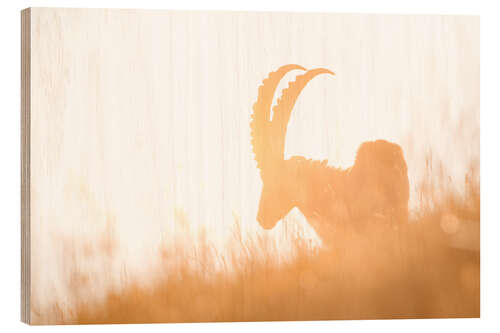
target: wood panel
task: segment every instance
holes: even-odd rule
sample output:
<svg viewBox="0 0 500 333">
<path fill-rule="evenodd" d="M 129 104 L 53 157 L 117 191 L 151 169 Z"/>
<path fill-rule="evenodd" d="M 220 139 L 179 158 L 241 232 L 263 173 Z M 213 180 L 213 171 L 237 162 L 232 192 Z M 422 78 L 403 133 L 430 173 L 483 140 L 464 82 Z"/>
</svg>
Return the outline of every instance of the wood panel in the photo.
<svg viewBox="0 0 500 333">
<path fill-rule="evenodd" d="M 21 12 L 21 115 L 21 320 L 26 323 L 30 323 L 30 288 L 31 284 L 30 263 L 31 254 L 30 249 L 30 143 L 30 98 L 31 94 L 30 83 L 31 53 L 30 47 L 31 43 L 31 24 L 30 9 L 26 9 Z"/>
<path fill-rule="evenodd" d="M 478 274 L 479 224 L 478 206 L 479 124 L 479 18 L 470 16 L 226 12 L 31 8 L 21 12 L 22 36 L 21 180 L 22 184 L 22 320 L 28 323 L 49 324 L 89 322 L 344 319 L 450 316 L 476 316 L 479 312 Z M 379 263 L 378 259 L 345 259 L 340 269 L 331 271 L 339 286 L 347 280 L 334 273 L 340 270 L 360 283 L 360 289 L 317 290 L 325 266 L 318 260 L 332 261 L 325 251 L 331 243 L 330 220 L 351 220 L 355 216 L 386 216 L 369 210 L 383 191 L 368 191 L 376 182 L 353 195 L 341 185 L 333 168 L 352 170 L 360 144 L 385 139 L 402 157 L 407 173 L 401 187 L 392 187 L 410 220 L 433 219 L 432 228 L 408 233 L 407 259 L 397 267 L 434 282 L 425 287 L 413 280 L 399 286 L 409 302 L 400 301 L 395 292 L 384 298 L 366 286 L 406 280 L 395 273 L 384 280 L 357 280 L 363 270 L 356 262 Z M 315 166 L 323 170 L 280 183 L 287 171 L 273 171 L 276 191 L 268 193 L 274 208 L 283 206 L 284 212 L 261 212 L 263 180 L 255 158 L 251 127 L 253 107 L 263 80 L 283 65 L 296 64 L 308 70 L 322 68 L 336 75 L 319 75 L 305 84 L 284 126 L 286 137 L 261 140 L 261 150 L 275 150 L 275 141 L 284 140 L 283 160 L 293 157 L 328 161 Z M 180 298 L 199 300 L 191 307 L 182 308 L 182 301 L 164 309 L 147 307 L 170 298 L 139 297 L 137 313 L 125 315 L 133 283 L 148 289 L 165 275 L 204 268 L 214 276 L 226 270 L 239 269 L 241 279 L 225 292 L 189 294 L 189 288 L 176 287 Z M 293 260 L 289 275 L 279 275 L 291 285 L 288 295 L 275 280 L 260 280 L 249 267 L 260 267 L 262 258 L 284 263 L 294 257 L 296 242 L 302 242 L 322 254 L 306 258 L 317 262 L 305 268 Z M 462 289 L 458 296 L 430 293 L 445 283 L 427 271 L 421 255 L 432 251 L 439 254 L 429 262 L 458 273 L 456 280 L 444 282 Z M 307 306 L 329 292 L 345 296 L 346 303 L 366 296 L 365 302 L 341 309 L 326 301 L 325 306 Z M 306 71 L 294 69 L 281 79 L 271 104 L 277 106 L 281 92 Z M 383 247 L 398 237 L 391 233 L 385 241 L 369 239 L 395 256 L 401 252 Z M 231 259 L 248 256 L 249 248 L 254 249 L 247 264 L 228 264 Z M 364 241 L 349 239 L 360 246 L 348 253 L 369 256 L 371 251 L 362 252 Z M 271 306 L 275 296 L 290 299 L 289 306 Z M 472 194 L 475 199 L 463 207 L 456 203 Z M 95 304 L 98 313 L 88 312 L 82 304 Z M 421 297 L 412 292 L 421 287 L 428 291 Z M 296 204 L 304 195 L 311 199 L 305 205 Z M 121 302 L 106 302 L 116 292 Z M 261 300 L 270 309 L 262 312 Z M 211 280 L 200 279 L 198 287 Z M 417 275 L 409 267 L 420 267 Z M 209 306 L 209 298 L 218 304 Z"/>
</svg>

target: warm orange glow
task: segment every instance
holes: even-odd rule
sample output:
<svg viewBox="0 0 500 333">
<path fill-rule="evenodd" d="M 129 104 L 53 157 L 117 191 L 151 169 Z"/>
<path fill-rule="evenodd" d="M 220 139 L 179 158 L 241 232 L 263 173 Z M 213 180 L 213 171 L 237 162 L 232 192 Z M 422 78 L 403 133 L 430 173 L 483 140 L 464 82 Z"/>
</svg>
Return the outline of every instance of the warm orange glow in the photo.
<svg viewBox="0 0 500 333">
<path fill-rule="evenodd" d="M 287 126 L 294 104 L 302 88 L 316 75 L 331 72 L 323 69 L 306 71 L 285 90 L 271 117 L 271 104 L 276 86 L 285 73 L 292 69 L 304 69 L 296 65 L 287 65 L 269 75 L 260 88 L 252 120 L 252 143 L 263 186 L 257 220 L 265 230 L 275 229 L 277 222 L 282 220 L 284 237 L 292 249 L 283 252 L 283 245 L 268 231 L 259 234 L 242 227 L 240 219 L 235 214 L 231 232 L 221 252 L 207 236 L 207 228 L 192 222 L 181 208 L 176 209 L 173 228 L 176 232 L 173 244 L 163 245 L 152 257 L 156 265 L 145 281 L 142 277 L 129 275 L 125 267 L 120 277 L 122 284 L 114 284 L 101 295 L 97 287 L 110 266 L 116 265 L 117 245 L 115 217 L 106 215 L 106 230 L 91 242 L 62 237 L 57 240 L 64 248 L 63 270 L 73 303 L 56 302 L 47 308 L 33 310 L 38 323 L 120 323 L 358 319 L 466 317 L 479 317 L 479 240 L 480 202 L 478 168 L 473 166 L 465 178 L 465 195 L 459 194 L 429 182 L 418 184 L 418 194 L 435 203 L 431 206 L 423 206 L 408 217 L 409 183 L 407 167 L 402 148 L 398 145 L 384 140 L 369 141 L 361 144 L 352 167 L 345 169 L 328 166 L 326 161 L 315 161 L 299 156 L 284 159 L 284 148 Z M 297 207 L 322 240 L 321 247 L 309 242 L 289 212 Z M 82 258 L 99 258 L 99 267 L 92 271 L 81 265 Z M 92 201 L 86 187 L 78 187 L 79 200 Z"/>
</svg>

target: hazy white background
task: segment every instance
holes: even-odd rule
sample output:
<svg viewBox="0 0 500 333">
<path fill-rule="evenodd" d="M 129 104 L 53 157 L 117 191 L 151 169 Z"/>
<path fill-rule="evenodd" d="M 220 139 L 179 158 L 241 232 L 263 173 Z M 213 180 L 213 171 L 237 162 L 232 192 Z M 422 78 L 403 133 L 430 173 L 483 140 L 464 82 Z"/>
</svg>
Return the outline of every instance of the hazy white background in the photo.
<svg viewBox="0 0 500 333">
<path fill-rule="evenodd" d="M 410 209 L 419 209 L 418 186 L 425 180 L 433 187 L 445 186 L 458 193 L 463 192 L 465 175 L 479 156 L 479 23 L 477 17 L 409 16 L 347 14 L 227 13 L 108 10 L 34 9 L 32 13 L 31 204 L 32 300 L 35 311 L 46 312 L 55 302 L 64 309 L 76 299 L 73 293 L 74 268 L 89 276 L 90 283 L 79 293 L 84 299 L 105 296 L 109 288 L 119 288 L 130 279 L 151 280 L 153 267 L 162 267 L 169 262 L 157 262 L 159 246 L 190 251 L 200 245 L 195 236 L 205 230 L 208 241 L 223 254 L 229 250 L 223 247 L 233 240 L 235 217 L 241 221 L 241 229 L 251 237 L 262 231 L 256 221 L 261 185 L 250 142 L 250 114 L 263 78 L 283 64 L 296 63 L 308 68 L 325 67 L 337 72 L 334 77 L 320 76 L 306 87 L 292 113 L 285 154 L 329 160 L 330 165 L 346 168 L 353 164 L 356 151 L 361 142 L 383 138 L 401 144 L 408 164 L 411 189 Z M 117 240 L 112 258 L 105 258 L 99 239 L 109 237 Z M 284 235 L 281 224 L 270 233 L 275 239 Z M 285 223 L 307 225 L 303 215 Z M 275 256 L 286 255 L 286 246 L 279 245 Z M 174 222 L 183 214 L 186 226 Z"/>
<path fill-rule="evenodd" d="M 375 3 L 324 5 L 308 2 L 307 4 L 289 3 L 273 6 L 269 4 L 255 2 L 247 7 L 222 2 L 210 8 L 201 3 L 190 5 L 184 1 L 181 7 L 177 6 L 145 1 L 138 3 L 123 1 L 117 6 L 122 7 L 136 7 L 194 9 L 232 9 L 293 10 L 349 12 L 468 14 L 481 14 L 483 39 L 482 52 L 483 91 L 482 116 L 482 174 L 482 199 L 483 204 L 482 225 L 482 283 L 482 314 L 484 319 L 478 320 L 412 321 L 372 322 L 352 322 L 253 324 L 205 325 L 203 329 L 214 330 L 239 328 L 251 330 L 263 327 L 270 329 L 281 327 L 289 329 L 319 328 L 328 329 L 333 326 L 350 330 L 375 329 L 404 329 L 408 331 L 440 327 L 444 329 L 453 324 L 458 331 L 475 329 L 479 326 L 486 329 L 490 325 L 496 325 L 493 321 L 498 294 L 498 287 L 494 285 L 498 272 L 493 265 L 495 249 L 495 226 L 494 206 L 496 202 L 493 189 L 498 182 L 498 177 L 491 172 L 498 169 L 489 163 L 498 162 L 494 142 L 498 140 L 495 129 L 498 122 L 495 112 L 498 108 L 496 81 L 498 74 L 498 66 L 495 62 L 498 58 L 498 47 L 492 47 L 496 38 L 493 31 L 498 30 L 494 9 L 483 7 L 478 3 L 469 8 L 467 2 L 448 2 L 430 1 L 404 5 L 395 1 L 379 1 Z M 3 53 L 4 79 L 2 86 L 6 103 L 2 125 L 2 146 L 5 160 L 2 171 L 4 190 L 2 194 L 2 203 L 5 213 L 5 224 L 9 226 L 2 236 L 2 244 L 5 246 L 2 259 L 5 264 L 4 276 L 2 281 L 5 288 L 1 314 L 5 316 L 4 323 L 11 329 L 26 329 L 18 321 L 19 313 L 19 156 L 19 52 L 14 50 L 19 50 L 19 9 L 32 5 L 37 6 L 82 6 L 117 7 L 111 3 L 101 1 L 96 3 L 60 2 L 54 3 L 20 2 L 18 8 L 12 5 L 1 12 L 6 26 L 2 30 L 2 36 L 8 45 L 9 53 Z M 196 330 L 202 328 L 198 325 L 174 325 L 178 328 Z M 133 330 L 135 326 L 120 326 L 120 330 Z M 149 329 L 166 329 L 161 326 L 148 326 Z M 85 327 L 73 328 L 64 327 L 60 329 L 85 329 Z M 458 6 L 456 11 L 450 10 L 454 6 Z"/>
</svg>

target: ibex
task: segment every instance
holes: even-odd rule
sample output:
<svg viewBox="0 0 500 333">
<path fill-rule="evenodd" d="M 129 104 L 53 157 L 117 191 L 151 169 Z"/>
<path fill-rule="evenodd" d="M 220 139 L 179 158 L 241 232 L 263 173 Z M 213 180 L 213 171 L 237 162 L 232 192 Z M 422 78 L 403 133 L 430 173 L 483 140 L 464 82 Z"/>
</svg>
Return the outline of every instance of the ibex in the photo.
<svg viewBox="0 0 500 333">
<path fill-rule="evenodd" d="M 401 147 L 397 144 L 382 140 L 361 143 L 358 149 L 354 165 L 347 169 L 334 168 L 327 165 L 327 161 L 316 161 L 297 156 L 284 160 L 284 152 L 287 128 L 292 110 L 299 95 L 308 82 L 318 75 L 323 74 L 336 75 L 328 69 L 319 68 L 306 71 L 303 67 L 291 64 L 280 67 L 277 71 L 270 73 L 259 88 L 257 100 L 253 107 L 251 129 L 253 149 L 263 184 L 258 211 L 257 221 L 264 229 L 271 229 L 295 207 L 299 209 L 322 240 L 328 242 L 332 230 L 354 227 L 359 230 L 361 221 L 380 220 L 388 221 L 393 225 L 408 218 L 409 183 L 406 164 Z M 290 70 L 302 70 L 306 72 L 296 77 L 295 81 L 290 82 L 273 108 L 273 115 L 271 120 L 271 106 L 275 92 L 280 81 Z"/>
</svg>

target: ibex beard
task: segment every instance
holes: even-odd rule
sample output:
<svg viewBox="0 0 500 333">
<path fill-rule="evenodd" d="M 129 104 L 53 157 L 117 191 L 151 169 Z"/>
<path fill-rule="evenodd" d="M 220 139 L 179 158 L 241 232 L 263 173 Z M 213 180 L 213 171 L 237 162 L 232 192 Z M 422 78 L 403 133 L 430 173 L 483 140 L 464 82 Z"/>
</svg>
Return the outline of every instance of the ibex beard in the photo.
<svg viewBox="0 0 500 333">
<path fill-rule="evenodd" d="M 271 229 L 295 207 L 299 209 L 324 242 L 331 240 L 332 234 L 341 230 L 362 230 L 366 223 L 375 222 L 394 228 L 408 219 L 409 182 L 407 168 L 402 148 L 398 145 L 384 140 L 379 140 L 362 143 L 357 152 L 354 165 L 346 170 L 329 166 L 326 161 L 316 161 L 297 156 L 284 160 L 284 151 L 287 125 L 294 105 L 301 91 L 311 79 L 320 74 L 335 74 L 330 71 L 322 68 L 310 70 L 299 76 L 284 89 L 273 111 L 273 116 L 271 121 L 271 104 L 276 88 L 285 74 L 292 70 L 306 70 L 299 65 L 286 65 L 269 74 L 260 87 L 257 101 L 254 105 L 251 125 L 253 149 L 263 184 L 257 217 L 257 221 L 265 229 Z"/>
</svg>

